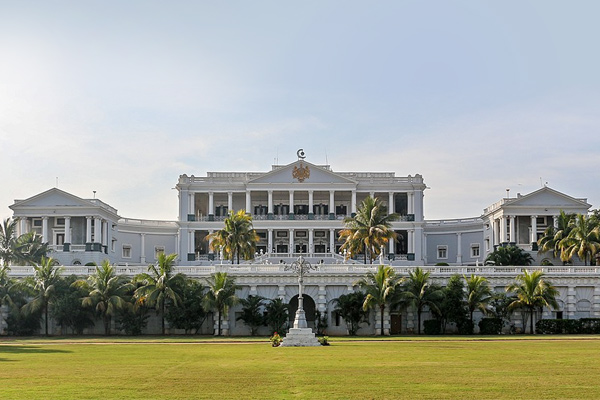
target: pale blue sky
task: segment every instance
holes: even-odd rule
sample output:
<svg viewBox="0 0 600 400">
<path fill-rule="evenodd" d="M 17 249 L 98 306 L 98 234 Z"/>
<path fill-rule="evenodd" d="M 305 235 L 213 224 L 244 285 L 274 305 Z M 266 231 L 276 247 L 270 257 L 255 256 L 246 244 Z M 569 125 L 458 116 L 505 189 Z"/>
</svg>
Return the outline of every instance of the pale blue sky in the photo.
<svg viewBox="0 0 600 400">
<path fill-rule="evenodd" d="M 598 53 L 600 1 L 401 1 L 372 2 L 229 2 L 75 1 L 0 2 L 0 179 L 0 217 L 8 216 L 14 198 L 26 198 L 55 186 L 82 197 L 97 196 L 117 208 L 123 217 L 177 219 L 177 192 L 171 189 L 181 173 L 203 175 L 208 171 L 268 171 L 276 156 L 280 163 L 293 162 L 297 148 L 305 148 L 307 160 L 320 165 L 328 159 L 334 171 L 394 171 L 400 176 L 421 173 L 431 189 L 426 191 L 425 216 L 429 219 L 480 216 L 482 209 L 505 195 L 505 188 L 524 193 L 540 188 L 540 181 L 575 197 L 585 197 L 597 208 L 600 204 L 598 149 L 600 142 L 600 57 Z"/>
</svg>

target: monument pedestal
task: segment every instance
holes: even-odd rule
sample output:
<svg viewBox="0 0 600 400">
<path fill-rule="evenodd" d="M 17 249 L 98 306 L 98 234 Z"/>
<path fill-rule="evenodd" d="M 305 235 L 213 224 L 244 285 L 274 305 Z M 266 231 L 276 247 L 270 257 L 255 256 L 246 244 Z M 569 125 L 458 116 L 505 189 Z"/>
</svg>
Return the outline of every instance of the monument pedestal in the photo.
<svg viewBox="0 0 600 400">
<path fill-rule="evenodd" d="M 321 345 L 313 332 L 311 328 L 290 328 L 289 331 L 283 340 L 280 346 L 289 347 L 298 347 L 319 346 Z"/>
</svg>

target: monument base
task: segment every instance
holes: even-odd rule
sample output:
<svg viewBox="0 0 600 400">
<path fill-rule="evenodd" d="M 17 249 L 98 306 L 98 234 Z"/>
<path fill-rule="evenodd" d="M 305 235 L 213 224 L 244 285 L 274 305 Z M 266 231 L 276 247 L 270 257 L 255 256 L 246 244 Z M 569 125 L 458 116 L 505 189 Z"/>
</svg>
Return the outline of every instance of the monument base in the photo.
<svg viewBox="0 0 600 400">
<path fill-rule="evenodd" d="M 289 347 L 298 347 L 319 346 L 321 345 L 313 332 L 311 328 L 290 328 L 287 334 L 283 340 L 280 346 Z"/>
</svg>

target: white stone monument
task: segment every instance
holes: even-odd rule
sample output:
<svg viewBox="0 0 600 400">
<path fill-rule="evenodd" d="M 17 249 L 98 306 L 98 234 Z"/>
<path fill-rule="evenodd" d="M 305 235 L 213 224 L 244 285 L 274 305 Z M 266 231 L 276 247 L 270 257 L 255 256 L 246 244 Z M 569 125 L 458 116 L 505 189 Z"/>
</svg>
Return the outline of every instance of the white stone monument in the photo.
<svg viewBox="0 0 600 400">
<path fill-rule="evenodd" d="M 298 260 L 285 267 L 285 270 L 291 270 L 298 274 L 299 289 L 298 302 L 298 308 L 296 312 L 294 321 L 293 328 L 290 328 L 287 334 L 283 340 L 280 346 L 291 347 L 321 346 L 311 328 L 308 327 L 303 306 L 303 295 L 302 291 L 303 279 L 303 275 L 312 269 L 316 269 L 300 255 Z"/>
</svg>

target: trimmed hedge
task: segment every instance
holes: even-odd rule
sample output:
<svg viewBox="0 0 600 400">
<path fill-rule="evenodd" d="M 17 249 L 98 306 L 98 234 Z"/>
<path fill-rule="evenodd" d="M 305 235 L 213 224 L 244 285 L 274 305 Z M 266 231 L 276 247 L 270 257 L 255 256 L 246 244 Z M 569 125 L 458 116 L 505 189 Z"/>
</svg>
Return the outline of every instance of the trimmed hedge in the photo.
<svg viewBox="0 0 600 400">
<path fill-rule="evenodd" d="M 478 324 L 480 332 L 479 333 L 483 335 L 496 335 L 501 333 L 504 323 L 502 319 L 498 318 L 482 318 Z"/>
<path fill-rule="evenodd" d="M 436 319 L 431 319 L 429 320 L 425 320 L 423 323 L 423 328 L 424 334 L 429 335 L 440 335 L 442 330 L 441 329 L 441 321 Z"/>
<path fill-rule="evenodd" d="M 583 318 L 578 320 L 558 319 L 549 319 L 541 320 L 536 323 L 536 332 L 540 334 L 600 334 L 600 319 L 596 318 Z"/>
</svg>

